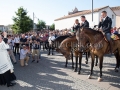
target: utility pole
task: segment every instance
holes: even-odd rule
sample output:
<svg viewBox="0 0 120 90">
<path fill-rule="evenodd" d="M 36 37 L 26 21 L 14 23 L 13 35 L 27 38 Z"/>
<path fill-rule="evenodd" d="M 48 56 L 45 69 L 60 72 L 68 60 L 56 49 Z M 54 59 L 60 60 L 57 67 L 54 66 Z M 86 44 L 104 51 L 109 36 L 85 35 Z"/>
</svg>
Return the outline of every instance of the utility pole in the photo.
<svg viewBox="0 0 120 90">
<path fill-rule="evenodd" d="M 93 21 L 93 12 L 94 14 L 93 7 L 93 0 L 92 1 L 92 23 Z"/>
<path fill-rule="evenodd" d="M 34 30 L 34 11 L 33 13 L 33 32 Z"/>
</svg>

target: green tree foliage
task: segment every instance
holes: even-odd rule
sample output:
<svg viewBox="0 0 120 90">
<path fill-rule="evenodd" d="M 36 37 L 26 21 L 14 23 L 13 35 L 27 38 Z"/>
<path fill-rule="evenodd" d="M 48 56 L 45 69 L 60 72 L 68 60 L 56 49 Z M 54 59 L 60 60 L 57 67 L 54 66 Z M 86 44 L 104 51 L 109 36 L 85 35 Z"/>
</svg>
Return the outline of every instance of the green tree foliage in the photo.
<svg viewBox="0 0 120 90">
<path fill-rule="evenodd" d="M 23 7 L 19 7 L 21 8 L 18 8 L 17 12 L 15 12 L 16 16 L 14 18 L 13 16 L 14 25 L 13 23 L 12 28 L 14 32 L 15 33 L 22 33 L 27 32 L 31 30 L 33 26 L 33 22 L 32 19 L 26 14 L 28 13 L 27 10 L 26 11 Z"/>
<path fill-rule="evenodd" d="M 41 20 L 38 20 L 37 28 L 38 30 L 42 30 L 42 29 L 46 28 L 46 24 L 45 21 Z"/>
<path fill-rule="evenodd" d="M 50 26 L 50 30 L 55 30 L 55 24 L 53 24 Z"/>
</svg>

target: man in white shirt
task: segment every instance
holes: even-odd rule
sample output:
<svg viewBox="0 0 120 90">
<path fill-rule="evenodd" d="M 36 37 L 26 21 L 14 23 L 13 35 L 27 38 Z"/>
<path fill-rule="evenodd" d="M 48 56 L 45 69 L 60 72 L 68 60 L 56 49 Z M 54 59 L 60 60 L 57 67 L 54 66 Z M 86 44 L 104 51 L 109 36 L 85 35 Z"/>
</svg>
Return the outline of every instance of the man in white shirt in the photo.
<svg viewBox="0 0 120 90">
<path fill-rule="evenodd" d="M 20 51 L 20 65 L 23 66 L 24 66 L 24 63 L 27 67 L 29 59 L 29 56 L 26 55 L 30 53 L 30 52 L 26 47 L 24 44 L 23 47 Z"/>
<path fill-rule="evenodd" d="M 55 35 L 54 37 L 53 33 L 50 33 L 50 35 L 48 39 L 49 45 L 49 50 L 48 55 L 50 55 L 50 49 L 52 49 L 52 56 L 53 54 L 53 48 L 54 50 L 53 46 L 53 42 L 55 39 Z"/>
<path fill-rule="evenodd" d="M 56 37 L 52 34 L 54 33 L 51 33 L 48 39 L 49 44 L 53 43 L 52 42 L 55 38 Z"/>
<path fill-rule="evenodd" d="M 15 50 L 15 56 L 17 52 L 18 54 L 19 52 L 19 46 L 20 40 L 19 35 L 16 35 L 15 40 L 14 38 Z"/>
</svg>

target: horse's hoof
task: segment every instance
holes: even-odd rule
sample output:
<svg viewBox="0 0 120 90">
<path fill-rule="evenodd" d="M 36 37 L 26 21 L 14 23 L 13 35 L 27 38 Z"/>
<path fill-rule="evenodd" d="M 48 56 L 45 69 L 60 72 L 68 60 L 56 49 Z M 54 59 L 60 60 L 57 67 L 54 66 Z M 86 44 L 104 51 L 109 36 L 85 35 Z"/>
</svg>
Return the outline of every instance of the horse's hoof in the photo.
<svg viewBox="0 0 120 90">
<path fill-rule="evenodd" d="M 80 76 L 80 71 L 78 73 Z"/>
<path fill-rule="evenodd" d="M 98 82 L 101 82 L 103 79 L 99 77 L 98 80 Z"/>
<path fill-rule="evenodd" d="M 77 72 L 77 69 L 75 69 L 74 72 Z"/>
<path fill-rule="evenodd" d="M 92 76 L 90 75 L 88 75 L 88 79 L 92 79 Z"/>
<path fill-rule="evenodd" d="M 115 72 L 118 72 L 120 70 L 117 68 L 116 67 Z"/>
<path fill-rule="evenodd" d="M 85 63 L 88 64 L 88 61 L 86 59 Z"/>
</svg>

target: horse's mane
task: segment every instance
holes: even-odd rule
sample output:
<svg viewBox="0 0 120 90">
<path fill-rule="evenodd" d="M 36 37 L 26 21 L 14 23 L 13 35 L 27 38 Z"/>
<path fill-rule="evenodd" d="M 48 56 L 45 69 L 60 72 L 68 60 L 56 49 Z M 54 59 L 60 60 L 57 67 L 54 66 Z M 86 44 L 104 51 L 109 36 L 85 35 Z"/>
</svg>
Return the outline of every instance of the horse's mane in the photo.
<svg viewBox="0 0 120 90">
<path fill-rule="evenodd" d="M 85 30 L 91 33 L 96 34 L 103 34 L 99 31 L 95 30 L 94 29 L 85 27 L 86 28 L 82 28 Z"/>
<path fill-rule="evenodd" d="M 63 35 L 65 36 L 62 35 L 60 36 L 59 36 L 53 41 L 55 41 L 62 38 L 69 37 L 69 35 Z"/>
<path fill-rule="evenodd" d="M 67 38 L 72 38 L 77 35 L 72 35 Z"/>
</svg>

